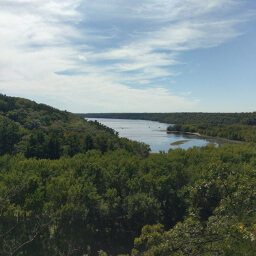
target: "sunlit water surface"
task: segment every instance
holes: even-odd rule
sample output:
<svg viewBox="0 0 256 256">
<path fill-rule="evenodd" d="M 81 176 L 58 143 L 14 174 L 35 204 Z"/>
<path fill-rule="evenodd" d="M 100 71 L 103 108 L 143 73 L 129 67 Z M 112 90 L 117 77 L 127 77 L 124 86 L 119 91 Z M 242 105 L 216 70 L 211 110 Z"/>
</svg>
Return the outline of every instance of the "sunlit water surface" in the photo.
<svg viewBox="0 0 256 256">
<path fill-rule="evenodd" d="M 162 151 L 168 152 L 169 149 L 174 149 L 178 148 L 187 149 L 196 146 L 205 146 L 210 143 L 218 145 L 223 143 L 219 141 L 214 139 L 203 138 L 199 136 L 195 135 L 190 135 L 173 133 L 169 133 L 165 132 L 167 128 L 170 124 L 156 122 L 156 121 L 141 120 L 121 119 L 94 118 L 93 118 L 85 118 L 88 120 L 96 120 L 100 123 L 105 125 L 113 129 L 118 132 L 120 137 L 125 137 L 129 139 L 145 143 L 150 145 L 151 151 L 152 153 Z M 178 145 L 170 145 L 175 142 L 182 141 L 184 140 L 188 140 L 182 144 Z"/>
</svg>

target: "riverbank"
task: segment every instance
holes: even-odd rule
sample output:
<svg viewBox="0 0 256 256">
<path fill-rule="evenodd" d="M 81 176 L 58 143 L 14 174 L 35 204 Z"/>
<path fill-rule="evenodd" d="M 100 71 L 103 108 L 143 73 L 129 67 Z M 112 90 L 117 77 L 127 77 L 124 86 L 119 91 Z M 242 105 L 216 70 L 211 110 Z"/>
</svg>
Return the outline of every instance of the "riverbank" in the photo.
<svg viewBox="0 0 256 256">
<path fill-rule="evenodd" d="M 170 131 L 166 130 L 167 133 L 172 134 L 172 133 L 175 134 L 179 134 L 194 135 L 199 136 L 203 139 L 212 139 L 217 140 L 223 143 L 236 144 L 241 145 L 245 143 L 244 141 L 240 141 L 227 139 L 226 138 L 216 137 L 205 135 L 195 132 L 194 133 L 192 132 L 184 132 L 174 131 Z"/>
<path fill-rule="evenodd" d="M 151 153 L 154 152 L 158 153 L 159 151 L 163 151 L 168 152 L 170 148 L 174 149 L 178 147 L 185 150 L 189 148 L 196 147 L 200 147 L 205 146 L 209 144 L 222 145 L 226 143 L 233 143 L 235 142 L 226 141 L 216 138 L 203 136 L 202 134 L 189 132 L 183 133 L 174 132 L 172 133 L 168 132 L 167 129 L 171 124 L 168 124 L 150 121 L 117 119 L 97 119 L 99 123 L 111 128 L 118 132 L 120 137 L 124 137 L 136 141 L 145 143 L 149 145 L 151 149 Z M 190 140 L 181 144 L 179 143 L 175 145 L 170 145 L 170 143 L 179 142 L 177 141 Z M 92 121 L 96 120 L 96 119 L 91 119 Z"/>
<path fill-rule="evenodd" d="M 200 136 L 202 135 L 196 132 L 195 133 L 189 132 L 183 132 L 175 131 L 161 130 L 154 130 L 152 131 L 165 132 L 170 134 L 175 133 L 173 134 L 177 133 L 182 134 L 195 135 Z"/>
</svg>

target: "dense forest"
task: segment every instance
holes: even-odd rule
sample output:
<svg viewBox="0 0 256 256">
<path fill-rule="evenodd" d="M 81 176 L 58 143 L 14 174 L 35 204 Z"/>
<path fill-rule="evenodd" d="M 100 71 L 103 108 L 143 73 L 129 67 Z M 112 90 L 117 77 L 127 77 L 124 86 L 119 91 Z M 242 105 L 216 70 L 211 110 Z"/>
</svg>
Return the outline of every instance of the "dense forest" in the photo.
<svg viewBox="0 0 256 256">
<path fill-rule="evenodd" d="M 211 145 L 184 150 L 180 149 L 171 150 L 167 153 L 150 154 L 149 146 L 118 137 L 115 131 L 96 122 L 89 122 L 76 115 L 24 99 L 0 95 L 0 255 L 27 256 L 33 255 L 44 256 L 84 256 L 131 255 L 135 256 L 190 255 L 256 255 L 256 144 L 252 142 L 239 145 L 228 144 L 218 147 Z"/>
<path fill-rule="evenodd" d="M 29 100 L 21 98 L 10 97 L 0 94 L 0 155 L 9 154 L 15 154 L 22 153 L 28 158 L 35 157 L 38 159 L 46 158 L 53 159 L 58 159 L 62 156 L 73 156 L 78 153 L 85 153 L 89 150 L 94 149 L 100 150 L 103 153 L 109 150 L 121 149 L 125 149 L 140 155 L 147 156 L 150 150 L 149 146 L 142 143 L 133 142 L 123 138 L 118 138 L 118 134 L 110 128 L 96 122 L 87 122 L 82 118 L 70 113 L 53 108 L 44 104 L 38 104 Z"/>
</svg>

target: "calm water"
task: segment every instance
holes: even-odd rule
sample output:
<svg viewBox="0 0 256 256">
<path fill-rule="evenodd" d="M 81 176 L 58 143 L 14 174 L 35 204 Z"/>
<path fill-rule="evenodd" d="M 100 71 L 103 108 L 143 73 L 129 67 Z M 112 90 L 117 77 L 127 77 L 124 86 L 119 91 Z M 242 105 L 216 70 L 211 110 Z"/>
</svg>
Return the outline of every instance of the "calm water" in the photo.
<svg viewBox="0 0 256 256">
<path fill-rule="evenodd" d="M 217 140 L 211 139 L 205 139 L 195 135 L 176 134 L 168 133 L 164 132 L 170 124 L 161 123 L 153 121 L 141 120 L 119 119 L 93 118 L 85 118 L 88 120 L 96 120 L 101 123 L 113 129 L 118 132 L 120 137 L 125 137 L 129 139 L 145 143 L 150 145 L 151 152 L 156 152 L 163 151 L 167 152 L 171 148 L 173 149 L 178 148 L 187 149 L 191 147 L 198 146 L 204 146 L 209 143 L 213 143 L 217 145 L 221 144 Z M 183 140 L 189 140 L 183 144 L 175 146 L 169 144 Z"/>
</svg>

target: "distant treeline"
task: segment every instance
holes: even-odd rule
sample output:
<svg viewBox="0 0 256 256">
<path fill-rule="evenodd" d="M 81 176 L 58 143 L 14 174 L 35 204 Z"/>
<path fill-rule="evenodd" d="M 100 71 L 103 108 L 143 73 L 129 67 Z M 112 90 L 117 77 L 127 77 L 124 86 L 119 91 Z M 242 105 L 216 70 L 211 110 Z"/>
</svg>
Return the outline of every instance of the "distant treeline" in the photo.
<svg viewBox="0 0 256 256">
<path fill-rule="evenodd" d="M 204 123 L 212 125 L 217 125 L 222 124 L 229 125 L 233 124 L 252 125 L 256 125 L 256 112 L 244 113 L 188 113 L 182 112 L 184 113 L 99 113 L 77 114 L 85 118 L 105 118 L 128 119 L 133 119 L 148 120 L 157 121 L 165 123 L 176 124 L 199 124 Z"/>
<path fill-rule="evenodd" d="M 231 140 L 250 142 L 256 142 L 256 126 L 242 125 L 235 124 L 233 125 L 220 125 L 214 126 L 207 124 L 197 124 L 187 125 L 175 124 L 174 126 L 170 126 L 166 129 L 171 132 L 183 132 L 198 133 L 204 135 L 215 137 L 225 138 Z"/>
</svg>

